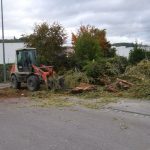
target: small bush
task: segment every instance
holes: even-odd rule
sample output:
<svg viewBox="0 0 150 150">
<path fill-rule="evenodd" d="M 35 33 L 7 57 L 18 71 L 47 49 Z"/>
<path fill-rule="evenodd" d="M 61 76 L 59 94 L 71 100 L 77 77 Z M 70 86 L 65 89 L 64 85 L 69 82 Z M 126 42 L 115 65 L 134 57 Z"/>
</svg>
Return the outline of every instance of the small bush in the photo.
<svg viewBox="0 0 150 150">
<path fill-rule="evenodd" d="M 108 62 L 114 65 L 114 67 L 118 70 L 119 74 L 121 74 L 125 72 L 126 68 L 128 65 L 128 61 L 126 57 L 121 56 L 118 56 L 108 59 Z"/>
<path fill-rule="evenodd" d="M 6 64 L 6 80 L 9 81 L 10 75 L 10 71 L 12 64 Z M 3 67 L 4 66 L 0 64 L 0 82 L 3 82 L 4 80 Z"/>
<path fill-rule="evenodd" d="M 65 84 L 67 88 L 72 88 L 79 85 L 80 82 L 89 83 L 89 79 L 85 73 L 75 70 L 76 71 L 71 70 L 67 72 L 64 76 L 65 80 Z"/>
<path fill-rule="evenodd" d="M 145 98 L 150 99 L 150 80 L 146 80 L 140 84 L 137 85 L 130 89 L 129 92 L 132 92 L 134 97 L 141 98 Z"/>
<path fill-rule="evenodd" d="M 99 58 L 99 59 L 95 61 L 90 61 L 86 63 L 88 64 L 84 66 L 84 71 L 86 72 L 87 76 L 94 78 L 100 78 L 98 77 L 106 75 L 109 76 L 114 76 L 118 75 L 122 73 L 124 73 L 125 70 L 127 65 L 128 65 L 128 62 L 126 58 L 125 57 L 117 56 L 113 58 Z"/>
<path fill-rule="evenodd" d="M 84 66 L 84 71 L 86 72 L 87 76 L 94 78 L 98 78 L 100 76 L 104 74 L 104 67 L 101 63 L 100 65 L 97 61 L 90 61 L 87 63 L 88 64 Z"/>
<path fill-rule="evenodd" d="M 126 69 L 125 75 L 130 76 L 141 79 L 141 80 L 150 79 L 150 61 L 146 60 L 144 60 L 142 61 L 135 66 L 129 67 Z"/>
<path fill-rule="evenodd" d="M 137 45 L 139 44 L 135 44 L 134 49 L 130 51 L 129 56 L 129 60 L 130 64 L 133 64 L 134 65 L 140 62 L 141 60 L 146 59 L 150 59 L 150 52 L 149 52 L 142 48 Z"/>
</svg>

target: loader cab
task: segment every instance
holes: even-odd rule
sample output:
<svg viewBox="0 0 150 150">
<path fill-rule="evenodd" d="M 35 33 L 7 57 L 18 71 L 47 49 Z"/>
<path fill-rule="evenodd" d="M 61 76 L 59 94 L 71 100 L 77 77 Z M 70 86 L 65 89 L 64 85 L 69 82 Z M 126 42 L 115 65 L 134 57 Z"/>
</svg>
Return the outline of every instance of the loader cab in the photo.
<svg viewBox="0 0 150 150">
<path fill-rule="evenodd" d="M 22 49 L 16 50 L 17 66 L 19 72 L 32 72 L 32 65 L 36 65 L 36 49 L 34 48 L 26 48 Z"/>
</svg>

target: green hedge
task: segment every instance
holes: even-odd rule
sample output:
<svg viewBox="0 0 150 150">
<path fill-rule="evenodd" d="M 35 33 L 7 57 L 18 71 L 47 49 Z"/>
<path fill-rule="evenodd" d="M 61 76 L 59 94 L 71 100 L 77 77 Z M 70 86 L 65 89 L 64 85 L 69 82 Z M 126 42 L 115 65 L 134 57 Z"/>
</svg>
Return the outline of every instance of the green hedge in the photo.
<svg viewBox="0 0 150 150">
<path fill-rule="evenodd" d="M 3 73 L 3 66 L 4 65 L 0 64 L 0 82 L 3 82 L 4 78 Z M 6 64 L 7 77 L 7 81 L 9 81 L 9 77 L 10 71 L 12 64 Z"/>
</svg>

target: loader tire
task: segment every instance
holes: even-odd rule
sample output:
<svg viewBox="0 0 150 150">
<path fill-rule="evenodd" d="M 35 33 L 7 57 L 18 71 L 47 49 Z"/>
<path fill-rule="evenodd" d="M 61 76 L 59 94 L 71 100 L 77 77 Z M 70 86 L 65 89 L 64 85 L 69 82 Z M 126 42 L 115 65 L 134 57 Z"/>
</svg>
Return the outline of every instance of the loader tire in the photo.
<svg viewBox="0 0 150 150">
<path fill-rule="evenodd" d="M 18 82 L 17 77 L 14 75 L 12 75 L 11 78 L 11 87 L 15 89 L 20 89 L 21 85 L 21 82 Z"/>
<path fill-rule="evenodd" d="M 40 83 L 39 78 L 35 75 L 30 75 L 27 79 L 27 86 L 28 90 L 33 91 L 37 91 L 40 87 Z"/>
</svg>

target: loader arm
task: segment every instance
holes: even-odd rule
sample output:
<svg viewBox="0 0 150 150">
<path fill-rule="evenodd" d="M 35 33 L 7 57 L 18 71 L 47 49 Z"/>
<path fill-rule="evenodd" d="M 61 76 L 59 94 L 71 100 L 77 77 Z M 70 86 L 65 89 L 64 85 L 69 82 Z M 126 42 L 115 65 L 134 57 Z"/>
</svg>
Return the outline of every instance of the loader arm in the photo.
<svg viewBox="0 0 150 150">
<path fill-rule="evenodd" d="M 34 65 L 32 65 L 32 67 L 34 70 L 34 74 L 36 74 L 36 75 L 41 77 L 42 79 L 46 84 L 47 86 L 48 79 L 51 75 L 52 77 L 54 72 L 53 69 L 53 68 L 54 67 L 50 66 L 41 65 L 41 67 L 38 67 Z"/>
</svg>

